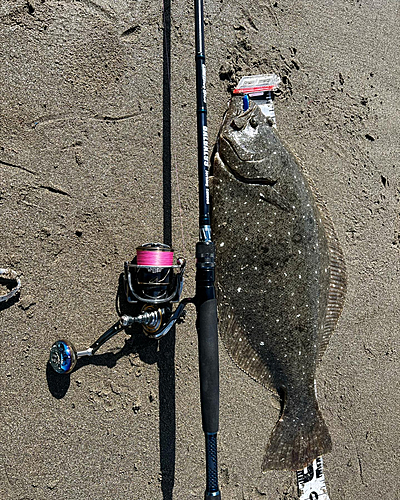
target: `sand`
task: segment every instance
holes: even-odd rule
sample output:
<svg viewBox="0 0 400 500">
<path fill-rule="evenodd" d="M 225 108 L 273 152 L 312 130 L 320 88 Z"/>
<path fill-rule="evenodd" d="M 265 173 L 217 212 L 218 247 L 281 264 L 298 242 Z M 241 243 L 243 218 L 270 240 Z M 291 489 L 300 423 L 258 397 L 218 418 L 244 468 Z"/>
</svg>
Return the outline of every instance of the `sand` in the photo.
<svg viewBox="0 0 400 500">
<path fill-rule="evenodd" d="M 0 499 L 126 499 L 139 500 L 202 499 L 204 488 L 204 454 L 200 415 L 195 310 L 190 305 L 185 323 L 157 345 L 120 334 L 91 361 L 83 363 L 69 376 L 57 377 L 47 365 L 50 346 L 56 339 L 67 337 L 81 350 L 116 321 L 115 298 L 124 261 L 133 258 L 136 246 L 149 241 L 172 240 L 177 255 L 189 260 L 184 295 L 194 295 L 194 247 L 197 240 L 197 168 L 193 5 L 189 2 L 164 2 L 167 28 L 163 31 L 162 2 L 109 0 L 3 0 L 0 7 L 0 213 L 1 229 L 0 266 L 17 270 L 22 282 L 20 299 L 0 308 L 0 370 L 1 390 Z M 399 149 L 399 3 L 395 0 L 270 0 L 205 1 L 205 24 L 210 144 L 214 142 L 233 87 L 241 75 L 276 72 L 283 80 L 275 102 L 278 126 L 285 141 L 306 166 L 332 216 L 346 258 L 349 285 L 345 309 L 318 373 L 319 402 L 332 436 L 334 450 L 323 458 L 331 500 L 398 498 L 399 386 L 398 348 L 400 219 Z M 223 500 L 297 499 L 295 473 L 261 473 L 262 452 L 279 413 L 264 389 L 236 368 L 221 345 L 220 481 Z"/>
</svg>

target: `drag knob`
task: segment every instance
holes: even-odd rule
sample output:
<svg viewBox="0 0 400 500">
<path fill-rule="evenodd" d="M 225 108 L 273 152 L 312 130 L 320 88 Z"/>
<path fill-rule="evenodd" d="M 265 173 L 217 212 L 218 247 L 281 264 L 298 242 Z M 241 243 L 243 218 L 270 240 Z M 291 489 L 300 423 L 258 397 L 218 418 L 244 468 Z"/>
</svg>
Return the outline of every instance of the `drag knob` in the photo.
<svg viewBox="0 0 400 500">
<path fill-rule="evenodd" d="M 50 357 L 49 362 L 53 369 L 58 373 L 63 374 L 67 374 L 71 372 L 74 368 L 76 364 L 77 360 L 77 352 L 74 346 L 70 342 L 63 340 L 59 340 L 52 345 L 50 352 Z"/>
</svg>

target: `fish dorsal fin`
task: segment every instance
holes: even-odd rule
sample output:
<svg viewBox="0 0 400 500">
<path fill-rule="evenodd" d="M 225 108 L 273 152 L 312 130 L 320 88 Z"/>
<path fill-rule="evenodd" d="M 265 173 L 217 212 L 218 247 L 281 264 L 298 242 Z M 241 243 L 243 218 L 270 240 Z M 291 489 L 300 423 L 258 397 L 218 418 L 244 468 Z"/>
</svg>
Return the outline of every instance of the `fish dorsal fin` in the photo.
<svg viewBox="0 0 400 500">
<path fill-rule="evenodd" d="M 318 347 L 317 364 L 321 362 L 324 354 L 328 345 L 342 311 L 344 305 L 347 286 L 346 267 L 343 253 L 338 240 L 330 214 L 319 192 L 304 166 L 301 162 L 297 159 L 307 180 L 313 194 L 316 205 L 320 213 L 325 230 L 329 254 L 329 286 L 324 321 L 321 329 Z"/>
<path fill-rule="evenodd" d="M 218 301 L 219 330 L 220 336 L 231 358 L 239 368 L 256 381 L 260 383 L 270 391 L 272 395 L 278 398 L 277 392 L 272 383 L 272 377 L 267 367 L 257 352 L 249 341 L 247 336 L 240 326 L 235 314 L 231 307 L 222 301 Z"/>
<path fill-rule="evenodd" d="M 329 251 L 329 270 L 330 274 L 328 296 L 324 323 L 321 332 L 321 337 L 319 345 L 319 350 L 317 360 L 317 364 L 321 361 L 342 311 L 344 304 L 347 286 L 346 269 L 343 253 L 338 240 L 333 224 L 326 206 L 317 198 L 317 205 L 321 213 L 326 232 Z"/>
</svg>

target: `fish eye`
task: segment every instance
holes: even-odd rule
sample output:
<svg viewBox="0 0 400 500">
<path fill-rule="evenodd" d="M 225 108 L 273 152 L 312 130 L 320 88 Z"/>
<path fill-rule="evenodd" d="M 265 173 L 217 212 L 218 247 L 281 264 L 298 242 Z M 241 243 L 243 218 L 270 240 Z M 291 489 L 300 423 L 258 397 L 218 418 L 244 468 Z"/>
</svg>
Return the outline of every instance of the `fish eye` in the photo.
<svg viewBox="0 0 400 500">
<path fill-rule="evenodd" d="M 259 123 L 257 118 L 253 116 L 253 118 L 252 116 L 249 122 L 252 128 L 256 128 L 257 127 Z"/>
<path fill-rule="evenodd" d="M 246 119 L 240 116 L 236 117 L 231 121 L 231 126 L 233 129 L 238 131 L 243 129 L 245 127 L 246 123 Z"/>
</svg>

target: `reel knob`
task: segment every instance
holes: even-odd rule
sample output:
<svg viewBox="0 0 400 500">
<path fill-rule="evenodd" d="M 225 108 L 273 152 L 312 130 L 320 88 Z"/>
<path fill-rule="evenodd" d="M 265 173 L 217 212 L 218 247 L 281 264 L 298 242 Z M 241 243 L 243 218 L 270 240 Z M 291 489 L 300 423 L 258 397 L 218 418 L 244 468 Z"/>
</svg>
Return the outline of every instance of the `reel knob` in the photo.
<svg viewBox="0 0 400 500">
<path fill-rule="evenodd" d="M 71 372 L 74 368 L 76 364 L 77 360 L 77 352 L 74 346 L 69 342 L 65 340 L 59 340 L 52 345 L 50 352 L 50 356 L 49 360 L 50 364 L 55 371 L 60 374 L 67 374 Z"/>
</svg>

